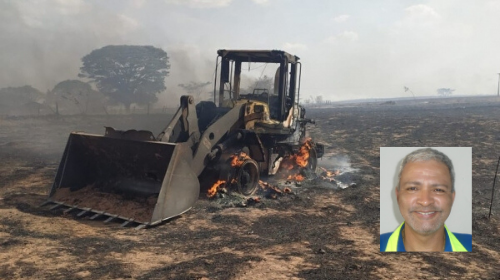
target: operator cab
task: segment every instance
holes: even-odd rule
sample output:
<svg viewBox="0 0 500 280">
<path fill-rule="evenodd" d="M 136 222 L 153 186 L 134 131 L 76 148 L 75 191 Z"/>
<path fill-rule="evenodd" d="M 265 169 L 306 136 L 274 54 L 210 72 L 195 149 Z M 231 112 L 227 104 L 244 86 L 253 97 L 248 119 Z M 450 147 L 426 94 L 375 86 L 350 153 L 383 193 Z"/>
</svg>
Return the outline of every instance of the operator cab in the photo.
<svg viewBox="0 0 500 280">
<path fill-rule="evenodd" d="M 283 51 L 275 50 L 218 50 L 217 67 L 220 65 L 219 79 L 215 78 L 214 89 L 214 102 L 220 108 L 232 108 L 238 101 L 245 100 L 250 100 L 263 102 L 267 104 L 269 108 L 269 116 L 271 120 L 281 124 L 285 127 L 290 126 L 291 120 L 294 111 L 294 107 L 298 106 L 300 87 L 300 67 L 299 57 L 290 54 Z"/>
</svg>

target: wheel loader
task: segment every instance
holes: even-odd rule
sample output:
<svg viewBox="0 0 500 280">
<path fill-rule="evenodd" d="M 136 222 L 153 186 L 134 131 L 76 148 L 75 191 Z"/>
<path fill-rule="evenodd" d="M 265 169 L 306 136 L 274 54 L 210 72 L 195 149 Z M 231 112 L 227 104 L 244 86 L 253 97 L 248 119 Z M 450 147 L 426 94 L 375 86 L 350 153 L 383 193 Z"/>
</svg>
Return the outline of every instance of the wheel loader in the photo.
<svg viewBox="0 0 500 280">
<path fill-rule="evenodd" d="M 199 198 L 201 190 L 207 191 L 209 196 L 213 196 L 220 184 L 233 188 L 244 195 L 252 195 L 259 186 L 260 177 L 276 174 L 284 161 L 302 154 L 305 147 L 308 156 L 302 158 L 301 169 L 314 171 L 319 157 L 323 156 L 323 146 L 306 138 L 306 124 L 315 121 L 305 118 L 305 109 L 299 104 L 301 65 L 297 56 L 278 50 L 221 50 L 217 52 L 213 99 L 198 102 L 191 96 L 181 96 L 180 106 L 169 124 L 156 137 L 151 131 L 135 130 L 119 131 L 107 126 L 104 135 L 93 135 L 80 132 L 71 132 L 46 203 L 51 209 L 62 208 L 65 213 L 73 212 L 78 216 L 87 216 L 91 219 L 103 218 L 105 223 L 118 219 L 125 226 L 132 223 L 139 228 L 150 226 L 180 215 L 189 210 Z M 274 73 L 264 77 L 275 82 L 264 85 L 258 85 L 247 82 L 261 79 L 264 71 Z M 257 75 L 252 77 L 250 71 L 257 69 Z"/>
</svg>

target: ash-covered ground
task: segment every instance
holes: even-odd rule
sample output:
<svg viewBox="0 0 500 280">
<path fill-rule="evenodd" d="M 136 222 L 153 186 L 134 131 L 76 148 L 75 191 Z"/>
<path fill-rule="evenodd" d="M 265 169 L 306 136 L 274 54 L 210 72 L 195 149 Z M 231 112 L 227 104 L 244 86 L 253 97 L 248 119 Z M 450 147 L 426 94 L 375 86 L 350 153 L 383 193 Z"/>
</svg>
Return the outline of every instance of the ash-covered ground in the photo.
<svg viewBox="0 0 500 280">
<path fill-rule="evenodd" d="M 316 125 L 310 125 L 310 137 L 327 145 L 324 158 L 319 161 L 318 173 L 339 170 L 335 183 L 323 178 L 309 179 L 302 182 L 277 178 L 265 179 L 268 183 L 288 192 L 270 198 L 262 191 L 257 202 L 229 193 L 209 200 L 204 193 L 191 210 L 178 218 L 148 229 L 121 228 L 119 223 L 108 224 L 38 207 L 46 198 L 60 161 L 69 132 L 80 131 L 102 134 L 106 125 L 120 129 L 144 129 L 157 134 L 170 120 L 171 115 L 36 117 L 0 117 L 0 279 L 268 279 L 454 279 L 496 279 L 500 277 L 498 266 L 500 258 L 500 199 L 495 197 L 492 220 L 487 220 L 494 173 L 500 152 L 500 98 L 451 98 L 408 102 L 351 104 L 326 108 L 307 108 L 308 117 L 316 119 Z M 414 253 L 410 254 L 379 253 L 379 150 L 380 146 L 473 146 L 473 252 L 457 254 Z"/>
</svg>

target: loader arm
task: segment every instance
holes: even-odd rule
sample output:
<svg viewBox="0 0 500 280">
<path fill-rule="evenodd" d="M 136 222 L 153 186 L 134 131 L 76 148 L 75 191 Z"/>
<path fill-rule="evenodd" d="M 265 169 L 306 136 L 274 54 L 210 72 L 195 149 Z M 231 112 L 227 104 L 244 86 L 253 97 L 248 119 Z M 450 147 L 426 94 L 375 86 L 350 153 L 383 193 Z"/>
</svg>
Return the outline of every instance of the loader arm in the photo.
<svg viewBox="0 0 500 280">
<path fill-rule="evenodd" d="M 216 121 L 205 130 L 195 148 L 193 157 L 192 166 L 193 171 L 197 174 L 200 175 L 211 159 L 210 155 L 214 155 L 218 152 L 216 145 L 224 139 L 235 134 L 233 133 L 244 125 L 243 119 L 245 104 L 237 104 L 228 112 Z"/>
<path fill-rule="evenodd" d="M 234 131 L 243 126 L 243 117 L 245 104 L 238 104 L 212 124 L 201 134 L 198 127 L 198 118 L 193 96 L 182 96 L 180 106 L 172 120 L 158 137 L 159 141 L 171 143 L 190 147 L 192 152 L 189 156 L 189 160 L 192 170 L 195 174 L 200 175 L 210 161 L 209 154 L 215 154 L 214 147 L 222 140 Z M 183 149 L 187 152 L 189 149 Z"/>
<path fill-rule="evenodd" d="M 158 136 L 157 139 L 162 142 L 174 143 L 185 142 L 190 138 L 194 139 L 199 138 L 199 134 L 198 121 L 195 108 L 194 99 L 192 96 L 181 96 L 180 101 L 180 106 L 176 113 L 170 122 Z"/>
</svg>

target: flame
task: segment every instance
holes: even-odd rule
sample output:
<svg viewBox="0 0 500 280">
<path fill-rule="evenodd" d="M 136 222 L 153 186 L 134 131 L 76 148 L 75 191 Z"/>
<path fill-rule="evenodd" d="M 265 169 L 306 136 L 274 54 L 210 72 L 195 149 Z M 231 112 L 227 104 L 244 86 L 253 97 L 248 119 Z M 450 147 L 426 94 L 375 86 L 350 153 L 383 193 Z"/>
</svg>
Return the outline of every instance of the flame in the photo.
<svg viewBox="0 0 500 280">
<path fill-rule="evenodd" d="M 287 181 L 288 180 L 302 181 L 306 178 L 303 175 L 299 174 L 293 174 L 295 175 L 290 175 L 287 177 Z"/>
<path fill-rule="evenodd" d="M 256 196 L 257 197 L 251 197 L 247 199 L 247 202 L 252 203 L 260 203 L 261 201 L 260 197 Z"/>
<path fill-rule="evenodd" d="M 280 165 L 280 170 L 290 171 L 294 170 L 296 174 L 288 175 L 287 180 L 301 181 L 305 180 L 305 176 L 299 173 L 300 169 L 308 167 L 310 156 L 310 152 L 313 148 L 312 143 L 312 138 L 307 138 L 304 143 L 300 147 L 298 152 L 287 157 L 283 159 Z M 289 174 L 293 172 L 284 172 Z"/>
<path fill-rule="evenodd" d="M 339 175 L 340 174 L 340 170 L 332 171 L 330 171 L 322 167 L 319 168 L 322 170 L 321 177 L 324 180 L 331 182 L 336 182 L 335 178 L 334 177 Z"/>
<path fill-rule="evenodd" d="M 276 186 L 274 186 L 268 183 L 261 180 L 259 180 L 259 185 L 260 185 L 262 189 L 266 190 L 271 190 L 273 192 L 270 196 L 273 198 L 272 196 L 278 194 L 282 195 L 281 194 L 283 193 L 281 189 L 280 189 Z M 275 196 L 274 198 L 276 198 Z"/>
<path fill-rule="evenodd" d="M 239 167 L 243 164 L 245 160 L 250 159 L 251 159 L 246 153 L 242 152 L 241 151 L 238 155 L 234 154 L 236 155 L 230 156 L 232 157 L 231 164 L 232 167 Z"/>
<path fill-rule="evenodd" d="M 261 180 L 259 180 L 259 184 L 262 188 L 266 188 L 269 184 L 268 183 Z"/>
<path fill-rule="evenodd" d="M 295 156 L 295 161 L 297 165 L 304 168 L 307 166 L 310 155 L 309 151 L 312 149 L 311 140 L 309 137 L 300 148 L 298 153 Z"/>
<path fill-rule="evenodd" d="M 207 197 L 211 198 L 212 197 L 217 193 L 218 188 L 222 185 L 226 184 L 226 181 L 224 180 L 218 180 L 217 182 L 213 184 L 211 188 L 207 191 Z"/>
<path fill-rule="evenodd" d="M 320 167 L 321 171 L 322 169 L 323 171 L 322 175 L 325 177 L 334 177 L 340 174 L 340 170 L 332 171 L 330 171 L 322 167 Z"/>
<path fill-rule="evenodd" d="M 250 159 L 250 158 L 246 153 L 242 152 L 238 153 L 240 154 L 235 154 L 231 156 L 231 166 L 234 167 L 239 167 L 243 164 L 245 160 Z M 212 197 L 216 194 L 219 188 L 227 183 L 226 180 L 219 180 L 213 184 L 207 192 L 207 197 L 211 198 Z M 231 179 L 231 184 L 235 184 L 237 182 L 235 178 Z"/>
</svg>

